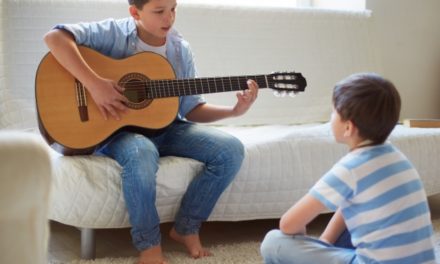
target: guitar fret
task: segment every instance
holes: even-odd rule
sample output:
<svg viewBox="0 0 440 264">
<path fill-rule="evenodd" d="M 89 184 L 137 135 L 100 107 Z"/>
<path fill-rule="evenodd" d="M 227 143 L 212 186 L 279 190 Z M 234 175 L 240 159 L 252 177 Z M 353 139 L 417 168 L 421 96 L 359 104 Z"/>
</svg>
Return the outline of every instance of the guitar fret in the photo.
<svg viewBox="0 0 440 264">
<path fill-rule="evenodd" d="M 154 89 L 155 97 L 157 98 L 161 97 L 160 96 L 157 85 L 157 81 L 151 81 L 151 85 Z"/>
<path fill-rule="evenodd" d="M 236 83 L 237 84 L 233 87 L 239 87 L 240 89 L 240 82 L 238 77 L 233 78 L 235 79 Z"/>
<path fill-rule="evenodd" d="M 190 80 L 188 79 L 184 79 L 183 81 L 184 85 L 188 88 L 188 95 L 192 95 L 192 94 L 196 93 L 196 91 L 194 87 L 192 85 Z"/>
<path fill-rule="evenodd" d="M 227 78 L 229 79 L 230 86 L 228 87 L 232 87 L 232 80 L 231 79 L 232 77 Z"/>
<path fill-rule="evenodd" d="M 203 90 L 204 84 L 203 83 L 203 79 L 202 78 L 198 79 L 198 81 L 199 85 L 197 89 Z M 208 87 L 208 91 L 210 91 L 209 85 Z M 197 88 L 197 85 L 196 86 Z"/>
<path fill-rule="evenodd" d="M 156 81 L 157 87 L 158 97 L 162 97 L 162 91 L 160 90 L 162 90 L 160 85 L 160 81 Z"/>
<path fill-rule="evenodd" d="M 163 89 L 165 97 L 168 97 L 169 95 L 169 89 L 167 80 L 163 80 L 161 81 L 163 85 Z"/>
<path fill-rule="evenodd" d="M 237 80 L 238 78 L 239 86 L 240 90 L 245 90 L 247 88 L 246 81 L 247 81 L 246 77 L 242 78 L 238 77 Z M 244 81 L 244 86 L 243 84 Z"/>
<path fill-rule="evenodd" d="M 162 90 L 161 88 L 162 97 L 167 97 L 167 90 L 166 88 L 167 82 L 168 81 L 164 80 L 159 81 L 162 83 Z"/>
<path fill-rule="evenodd" d="M 216 89 L 219 91 L 224 91 L 224 88 L 221 82 L 220 84 L 221 81 L 221 78 L 217 78 L 214 80 L 216 85 Z"/>
<path fill-rule="evenodd" d="M 167 80 L 163 80 L 162 83 L 163 81 L 164 91 L 165 97 L 169 97 L 171 92 L 169 84 L 170 82 Z"/>
<path fill-rule="evenodd" d="M 219 91 L 217 85 L 216 79 L 213 79 L 214 84 L 216 92 L 218 92 Z"/>
<path fill-rule="evenodd" d="M 163 89 L 161 89 L 164 96 L 165 97 L 169 96 L 168 95 L 168 93 L 166 84 L 167 84 L 166 80 L 162 80 L 160 81 L 162 88 Z"/>
<path fill-rule="evenodd" d="M 204 84 L 201 88 L 203 89 L 204 88 L 206 89 L 207 87 L 208 91 L 211 91 L 212 89 L 210 82 L 210 79 L 208 78 L 202 78 L 204 82 Z"/>
<path fill-rule="evenodd" d="M 190 95 L 198 92 L 194 90 L 189 84 L 189 80 L 186 79 L 182 81 L 185 83 L 186 81 L 186 87 L 188 87 L 188 95 Z"/>
<path fill-rule="evenodd" d="M 205 88 L 204 82 L 203 84 L 203 79 L 200 79 L 200 88 L 202 91 L 204 86 Z M 205 82 L 206 82 L 206 81 L 205 80 Z M 209 86 L 208 87 L 209 89 Z"/>
<path fill-rule="evenodd" d="M 215 79 L 211 78 L 209 78 L 210 87 L 211 86 L 212 86 L 214 90 L 214 93 L 217 93 L 218 91 L 215 81 Z"/>
<path fill-rule="evenodd" d="M 202 90 L 208 88 L 206 89 L 210 90 L 210 88 L 206 78 L 198 78 L 200 84 L 199 88 Z"/>
<path fill-rule="evenodd" d="M 211 84 L 211 79 L 207 78 L 206 77 L 206 82 L 208 85 L 208 89 L 213 91 L 213 93 L 216 93 L 217 91 L 214 86 L 213 88 Z"/>
<path fill-rule="evenodd" d="M 193 93 L 198 94 L 199 92 L 197 86 L 198 85 L 194 85 L 194 87 L 191 86 L 191 95 Z M 191 80 L 188 80 L 188 84 L 190 81 Z"/>
<path fill-rule="evenodd" d="M 181 80 L 179 80 L 180 85 L 181 83 L 182 89 L 181 90 L 183 91 L 183 95 L 189 95 L 187 90 L 185 86 L 183 81 Z"/>
<path fill-rule="evenodd" d="M 163 80 L 161 81 L 163 89 L 164 97 L 168 97 L 169 96 L 169 92 L 167 86 L 167 81 L 165 80 Z"/>
<path fill-rule="evenodd" d="M 173 91 L 173 96 L 178 96 L 180 90 L 182 89 L 180 88 L 184 86 L 180 84 L 182 83 L 176 80 L 175 83 L 176 83 L 176 87 Z"/>
<path fill-rule="evenodd" d="M 155 97 L 159 97 L 160 95 L 158 91 L 157 84 L 156 82 L 152 82 L 152 86 L 154 87 L 155 91 Z"/>
<path fill-rule="evenodd" d="M 189 84 L 188 80 L 186 79 L 184 79 L 183 82 L 187 88 L 187 94 L 190 95 L 197 93 L 197 91 L 194 91 L 190 85 Z"/>
<path fill-rule="evenodd" d="M 175 88 L 173 82 L 172 82 L 168 80 L 167 83 L 168 90 L 168 94 L 170 97 L 174 96 L 175 92 Z"/>
</svg>

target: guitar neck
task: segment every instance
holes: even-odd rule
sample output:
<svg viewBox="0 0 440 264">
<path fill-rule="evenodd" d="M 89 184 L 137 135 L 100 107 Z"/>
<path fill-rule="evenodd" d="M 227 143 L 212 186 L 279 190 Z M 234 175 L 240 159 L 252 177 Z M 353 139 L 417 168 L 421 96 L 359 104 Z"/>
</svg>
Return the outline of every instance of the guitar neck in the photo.
<svg viewBox="0 0 440 264">
<path fill-rule="evenodd" d="M 253 75 L 251 76 L 241 76 L 223 77 L 205 78 L 183 79 L 161 80 L 150 80 L 145 82 L 145 88 L 148 99 L 183 96 L 190 95 L 216 93 L 234 91 L 243 90 L 247 89 L 247 80 L 251 79 L 256 81 L 260 88 L 270 87 L 270 81 L 267 75 Z"/>
</svg>

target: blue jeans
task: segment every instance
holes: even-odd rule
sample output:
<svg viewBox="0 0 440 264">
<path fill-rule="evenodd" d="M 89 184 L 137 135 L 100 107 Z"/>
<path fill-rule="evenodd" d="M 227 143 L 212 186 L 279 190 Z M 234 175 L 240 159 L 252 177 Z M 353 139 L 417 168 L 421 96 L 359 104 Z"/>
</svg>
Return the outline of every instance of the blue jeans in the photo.
<svg viewBox="0 0 440 264">
<path fill-rule="evenodd" d="M 261 253 L 266 264 L 302 264 L 321 263 L 344 264 L 353 264 L 357 263 L 355 250 L 351 243 L 349 232 L 346 230 L 333 245 L 324 242 L 316 238 L 302 235 L 285 235 L 279 230 L 273 230 L 267 233 L 261 245 Z"/>
<path fill-rule="evenodd" d="M 202 172 L 193 179 L 184 195 L 178 212 L 175 219 L 174 228 L 178 234 L 185 235 L 198 233 L 202 222 L 208 218 L 221 194 L 232 181 L 240 168 L 244 157 L 244 147 L 238 139 L 228 134 L 213 128 L 180 121 L 176 121 L 166 128 L 164 132 L 156 136 L 148 137 L 139 134 L 128 132 L 121 132 L 113 136 L 97 151 L 114 159 L 122 166 L 122 189 L 132 228 L 131 233 L 134 246 L 141 251 L 160 244 L 161 238 L 159 226 L 160 221 L 155 204 L 156 198 L 156 174 L 158 170 L 158 164 L 160 156 L 177 156 L 195 159 L 205 164 Z"/>
</svg>

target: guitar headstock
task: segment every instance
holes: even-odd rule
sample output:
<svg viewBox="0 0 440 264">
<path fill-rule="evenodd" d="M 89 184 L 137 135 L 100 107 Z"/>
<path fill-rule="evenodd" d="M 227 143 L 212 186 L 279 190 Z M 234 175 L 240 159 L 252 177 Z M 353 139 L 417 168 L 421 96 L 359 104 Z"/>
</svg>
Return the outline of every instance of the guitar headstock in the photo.
<svg viewBox="0 0 440 264">
<path fill-rule="evenodd" d="M 275 95 L 279 96 L 283 96 L 286 94 L 293 96 L 299 92 L 304 92 L 306 85 L 307 87 L 307 80 L 303 77 L 301 73 L 295 72 L 274 72 L 274 73 L 267 75 L 268 88 L 275 90 Z"/>
</svg>

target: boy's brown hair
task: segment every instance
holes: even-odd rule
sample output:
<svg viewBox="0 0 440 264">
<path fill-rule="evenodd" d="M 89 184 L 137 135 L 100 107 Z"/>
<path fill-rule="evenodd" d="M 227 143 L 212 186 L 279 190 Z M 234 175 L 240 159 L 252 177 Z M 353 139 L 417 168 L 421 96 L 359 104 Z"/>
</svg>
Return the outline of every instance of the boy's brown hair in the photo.
<svg viewBox="0 0 440 264">
<path fill-rule="evenodd" d="M 374 144 L 381 144 L 386 140 L 398 121 L 401 107 L 401 101 L 399 93 L 393 84 L 379 75 L 374 73 L 358 73 L 350 76 L 336 84 L 333 93 L 333 104 L 335 109 L 344 121 L 350 120 L 358 129 L 361 138 L 372 140 Z"/>
<path fill-rule="evenodd" d="M 134 5 L 137 9 L 141 10 L 144 5 L 150 1 L 148 0 L 128 0 L 129 5 Z"/>
</svg>

